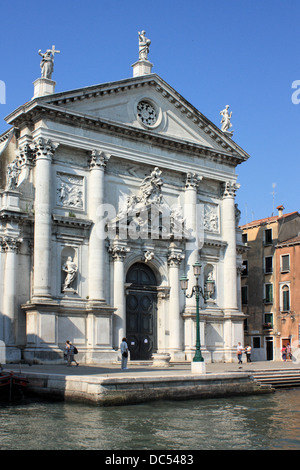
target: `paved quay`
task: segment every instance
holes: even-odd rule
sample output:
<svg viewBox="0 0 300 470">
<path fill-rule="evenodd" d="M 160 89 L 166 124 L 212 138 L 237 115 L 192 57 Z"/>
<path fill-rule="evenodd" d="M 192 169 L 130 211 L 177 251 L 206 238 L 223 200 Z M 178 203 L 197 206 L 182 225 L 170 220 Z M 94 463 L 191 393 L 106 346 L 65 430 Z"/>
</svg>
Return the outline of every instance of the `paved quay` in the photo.
<svg viewBox="0 0 300 470">
<path fill-rule="evenodd" d="M 191 367 L 190 363 L 171 363 L 169 367 L 154 367 L 150 361 L 149 364 L 143 363 L 136 363 L 128 361 L 128 370 L 121 370 L 121 365 L 117 363 L 98 365 L 91 365 L 81 364 L 77 367 L 73 364 L 70 368 L 65 364 L 41 364 L 43 365 L 34 364 L 30 366 L 27 364 L 4 364 L 3 369 L 7 371 L 10 370 L 24 373 L 28 372 L 46 374 L 57 374 L 67 376 L 88 376 L 86 375 L 105 377 L 111 377 L 132 376 L 136 377 L 159 376 L 164 377 L 172 375 L 178 375 L 176 376 L 191 374 Z M 250 373 L 254 372 L 278 370 L 282 371 L 289 370 L 300 370 L 300 364 L 295 362 L 289 361 L 285 362 L 281 361 L 259 361 L 250 363 L 244 362 L 241 366 L 237 363 L 206 363 L 206 374 L 220 374 L 236 372 L 243 372 Z"/>
<path fill-rule="evenodd" d="M 206 374 L 196 374 L 191 372 L 191 365 L 187 363 L 179 363 L 171 364 L 167 367 L 155 367 L 151 364 L 128 362 L 128 370 L 121 370 L 120 364 L 86 365 L 73 366 L 69 367 L 65 364 L 55 365 L 46 364 L 42 365 L 14 364 L 4 364 L 4 370 L 19 373 L 28 378 L 29 382 L 28 391 L 33 394 L 50 398 L 56 398 L 68 401 L 79 401 L 106 406 L 132 404 L 161 399 L 213 398 L 218 397 L 267 393 L 273 393 L 274 389 L 271 384 L 261 382 L 255 379 L 256 374 L 281 374 L 292 373 L 300 378 L 300 365 L 293 362 L 272 362 L 257 362 L 240 364 L 234 363 L 206 363 Z"/>
</svg>

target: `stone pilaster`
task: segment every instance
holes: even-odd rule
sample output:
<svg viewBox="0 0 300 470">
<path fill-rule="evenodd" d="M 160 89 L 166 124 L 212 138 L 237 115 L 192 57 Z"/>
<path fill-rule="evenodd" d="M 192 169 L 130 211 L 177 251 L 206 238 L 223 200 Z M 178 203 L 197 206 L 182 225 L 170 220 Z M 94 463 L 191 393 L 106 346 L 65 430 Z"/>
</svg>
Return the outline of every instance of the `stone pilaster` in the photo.
<svg viewBox="0 0 300 470">
<path fill-rule="evenodd" d="M 88 207 L 89 217 L 93 222 L 90 235 L 89 244 L 89 299 L 104 302 L 105 299 L 104 290 L 105 281 L 104 276 L 105 254 L 105 240 L 103 234 L 97 232 L 97 225 L 100 220 L 101 208 L 104 202 L 104 177 L 106 165 L 110 157 L 110 156 L 99 150 L 94 150 L 90 152 L 88 161 L 90 172 L 88 191 Z"/>
</svg>

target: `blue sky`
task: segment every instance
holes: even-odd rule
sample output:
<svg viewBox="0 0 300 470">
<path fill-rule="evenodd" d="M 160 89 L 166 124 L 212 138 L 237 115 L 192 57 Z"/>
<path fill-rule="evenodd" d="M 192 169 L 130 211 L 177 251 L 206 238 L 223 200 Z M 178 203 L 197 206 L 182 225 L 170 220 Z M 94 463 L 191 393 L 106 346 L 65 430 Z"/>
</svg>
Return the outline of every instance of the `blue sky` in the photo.
<svg viewBox="0 0 300 470">
<path fill-rule="evenodd" d="M 236 200 L 242 213 L 241 224 L 272 215 L 273 207 L 283 204 L 286 212 L 299 211 L 300 105 L 292 103 L 292 93 L 299 99 L 300 95 L 292 86 L 293 81 L 300 80 L 300 0 L 154 0 L 146 2 L 134 0 L 54 0 L 50 2 L 42 0 L 1 0 L 1 60 L 0 79 L 6 84 L 6 103 L 0 105 L 0 134 L 9 128 L 3 118 L 20 105 L 30 100 L 33 94 L 33 81 L 40 76 L 40 59 L 37 50 L 44 51 L 54 45 L 62 52 L 56 55 L 53 78 L 57 83 L 56 92 L 132 77 L 132 65 L 138 58 L 138 32 L 144 29 L 151 40 L 149 59 L 154 65 L 153 71 L 159 75 L 220 128 L 220 111 L 226 104 L 230 104 L 235 141 L 250 154 L 250 159 L 236 168 L 241 187 L 238 191 Z M 275 184 L 274 201 L 272 193 Z"/>
</svg>

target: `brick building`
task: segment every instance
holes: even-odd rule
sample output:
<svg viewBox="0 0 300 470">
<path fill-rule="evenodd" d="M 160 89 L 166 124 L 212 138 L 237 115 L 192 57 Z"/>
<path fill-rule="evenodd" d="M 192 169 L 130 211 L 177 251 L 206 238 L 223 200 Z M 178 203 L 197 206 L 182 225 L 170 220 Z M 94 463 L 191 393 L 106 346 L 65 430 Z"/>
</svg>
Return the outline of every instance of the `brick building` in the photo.
<svg viewBox="0 0 300 470">
<path fill-rule="evenodd" d="M 280 352 L 283 345 L 290 343 L 294 350 L 298 345 L 299 341 L 298 334 L 300 319 L 300 297 L 298 293 L 300 280 L 299 272 L 300 250 L 299 246 L 300 216 L 297 211 L 287 214 L 283 214 L 284 206 L 277 206 L 278 215 L 254 221 L 240 227 L 243 233 L 242 237 L 247 249 L 243 256 L 243 268 L 241 284 L 242 310 L 246 314 L 244 343 L 252 346 L 252 360 L 279 360 L 281 356 Z"/>
</svg>

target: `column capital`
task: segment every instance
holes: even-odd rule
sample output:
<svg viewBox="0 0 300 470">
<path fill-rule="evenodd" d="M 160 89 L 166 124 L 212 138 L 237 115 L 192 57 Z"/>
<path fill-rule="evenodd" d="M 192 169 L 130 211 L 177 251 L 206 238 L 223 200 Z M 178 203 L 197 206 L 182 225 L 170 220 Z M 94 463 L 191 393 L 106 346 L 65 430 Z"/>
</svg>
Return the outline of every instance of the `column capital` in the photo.
<svg viewBox="0 0 300 470">
<path fill-rule="evenodd" d="M 240 184 L 231 181 L 227 181 L 222 184 L 223 194 L 223 198 L 230 197 L 235 197 L 237 189 L 241 188 L 240 187 Z"/>
<path fill-rule="evenodd" d="M 21 168 L 24 166 L 30 166 L 30 167 L 34 166 L 36 160 L 36 156 L 34 150 L 29 143 L 24 143 L 24 144 L 20 146 L 17 152 L 16 160 L 17 160 L 18 167 Z"/>
<path fill-rule="evenodd" d="M 194 172 L 188 172 L 186 176 L 185 190 L 186 189 L 196 189 L 200 186 L 199 185 L 203 178 L 204 177 Z"/>
<path fill-rule="evenodd" d="M 185 255 L 183 254 L 181 249 L 174 247 L 171 246 L 168 253 L 168 265 L 171 267 L 179 267 L 180 264 L 183 259 L 185 259 Z"/>
<path fill-rule="evenodd" d="M 17 253 L 21 244 L 23 240 L 22 238 L 13 237 L 9 236 L 3 236 L 1 237 L 0 238 L 0 248 L 2 252 L 12 252 Z"/>
<path fill-rule="evenodd" d="M 128 252 L 130 251 L 130 249 L 126 244 L 119 242 L 114 242 L 113 245 L 108 248 L 108 250 L 111 256 L 114 261 L 124 261 Z"/>
<path fill-rule="evenodd" d="M 54 143 L 49 139 L 47 139 L 40 137 L 33 141 L 33 151 L 35 155 L 36 159 L 42 159 L 51 160 L 59 144 L 58 143 Z"/>
<path fill-rule="evenodd" d="M 88 163 L 90 170 L 95 169 L 100 169 L 105 170 L 107 163 L 111 156 L 103 151 L 96 149 L 94 149 L 88 152 L 89 157 L 88 158 Z"/>
</svg>

